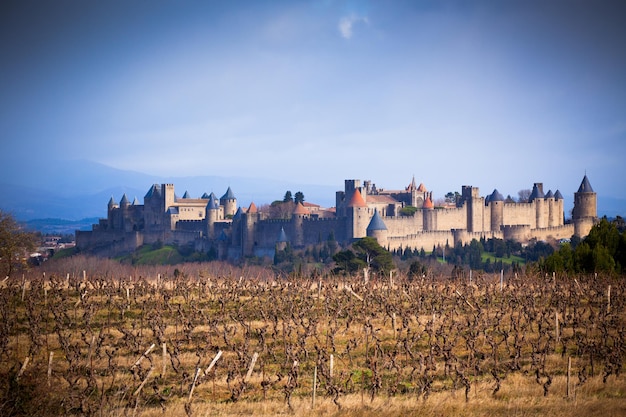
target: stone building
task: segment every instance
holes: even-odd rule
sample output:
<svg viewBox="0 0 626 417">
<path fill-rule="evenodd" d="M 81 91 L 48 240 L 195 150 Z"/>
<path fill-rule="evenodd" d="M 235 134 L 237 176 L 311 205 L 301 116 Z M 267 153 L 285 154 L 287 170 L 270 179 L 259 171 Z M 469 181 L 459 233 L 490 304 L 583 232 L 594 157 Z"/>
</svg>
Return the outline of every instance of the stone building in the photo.
<svg viewBox="0 0 626 417">
<path fill-rule="evenodd" d="M 336 192 L 336 208 L 325 211 L 316 206 L 314 211 L 298 203 L 290 219 L 273 219 L 266 213 L 259 212 L 253 202 L 247 209 L 237 206 L 237 200 L 230 187 L 219 200 L 213 193 L 192 199 L 186 192 L 181 199 L 175 196 L 173 184 L 153 184 L 144 197 L 144 204 L 130 203 L 125 194 L 117 205 L 112 198 L 108 203 L 107 218 L 101 220 L 88 231 L 76 231 L 76 242 L 79 250 L 106 256 L 113 256 L 131 251 L 144 244 L 162 243 L 166 244 L 191 245 L 198 251 L 216 250 L 220 259 L 236 259 L 247 256 L 273 256 L 277 247 L 283 247 L 288 242 L 294 250 L 334 239 L 343 246 L 365 236 L 375 237 L 382 246 L 392 250 L 406 247 L 429 250 L 436 246 L 453 245 L 458 242 L 469 243 L 472 239 L 489 238 L 512 239 L 523 243 L 533 239 L 544 240 L 586 236 L 597 219 L 597 199 L 586 175 L 575 195 L 572 222 L 565 223 L 563 197 L 559 190 L 544 192 L 542 183 L 535 183 L 528 202 L 507 202 L 497 190 L 486 196 L 481 196 L 478 187 L 464 186 L 455 207 L 434 207 L 432 195 L 423 184 L 416 186 L 415 180 L 402 190 L 383 190 L 368 181 L 345 180 L 344 190 Z M 405 215 L 400 211 L 409 205 L 416 208 L 414 215 Z"/>
</svg>

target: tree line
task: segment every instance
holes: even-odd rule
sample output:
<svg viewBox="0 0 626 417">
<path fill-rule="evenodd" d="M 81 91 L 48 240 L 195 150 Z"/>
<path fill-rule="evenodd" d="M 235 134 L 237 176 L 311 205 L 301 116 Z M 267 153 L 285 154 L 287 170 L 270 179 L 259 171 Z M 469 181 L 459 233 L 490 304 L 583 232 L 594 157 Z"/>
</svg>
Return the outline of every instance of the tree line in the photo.
<svg viewBox="0 0 626 417">
<path fill-rule="evenodd" d="M 619 216 L 611 221 L 604 217 L 593 227 L 588 235 L 582 241 L 578 239 L 572 239 L 570 243 L 565 243 L 556 251 L 539 262 L 540 268 L 546 272 L 571 272 L 594 273 L 600 272 L 617 273 L 626 272 L 626 226 L 623 219 Z"/>
</svg>

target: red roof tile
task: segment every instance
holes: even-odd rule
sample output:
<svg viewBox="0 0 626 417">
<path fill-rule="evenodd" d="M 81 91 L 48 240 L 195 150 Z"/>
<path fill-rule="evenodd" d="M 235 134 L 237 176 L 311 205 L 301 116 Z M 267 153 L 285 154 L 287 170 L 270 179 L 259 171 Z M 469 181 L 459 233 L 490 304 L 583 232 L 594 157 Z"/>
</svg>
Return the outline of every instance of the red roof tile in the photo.
<svg viewBox="0 0 626 417">
<path fill-rule="evenodd" d="M 310 213 L 308 209 L 307 209 L 299 202 L 296 206 L 296 207 L 293 213 L 299 215 L 309 215 Z"/>
<path fill-rule="evenodd" d="M 367 206 L 361 194 L 358 189 L 356 189 L 353 194 L 348 204 L 348 207 L 367 207 Z"/>
</svg>

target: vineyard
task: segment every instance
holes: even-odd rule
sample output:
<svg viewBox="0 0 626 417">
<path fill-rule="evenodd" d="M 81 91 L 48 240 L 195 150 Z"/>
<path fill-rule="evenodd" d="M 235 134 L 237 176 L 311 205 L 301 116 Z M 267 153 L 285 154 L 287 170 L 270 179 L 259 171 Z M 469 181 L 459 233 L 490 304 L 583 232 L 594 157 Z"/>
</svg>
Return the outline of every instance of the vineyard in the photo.
<svg viewBox="0 0 626 417">
<path fill-rule="evenodd" d="M 181 266 L 179 270 L 148 268 L 122 270 L 87 259 L 58 265 L 56 270 L 33 269 L 23 276 L 4 279 L 0 291 L 0 413 L 4 415 L 91 415 L 100 416 L 298 414 L 402 415 L 418 411 L 425 415 L 515 415 L 568 414 L 625 415 L 626 382 L 621 372 L 626 356 L 625 279 L 599 276 L 468 275 L 454 279 L 426 277 L 410 280 L 405 276 L 343 277 L 276 278 L 268 269 L 240 269 L 218 263 Z"/>
</svg>

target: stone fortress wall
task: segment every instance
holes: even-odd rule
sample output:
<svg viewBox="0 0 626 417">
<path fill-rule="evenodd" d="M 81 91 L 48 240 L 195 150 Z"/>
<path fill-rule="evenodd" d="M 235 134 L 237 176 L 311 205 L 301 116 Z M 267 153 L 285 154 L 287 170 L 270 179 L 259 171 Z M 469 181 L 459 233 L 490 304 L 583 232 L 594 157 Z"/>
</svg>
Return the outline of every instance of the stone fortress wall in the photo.
<svg viewBox="0 0 626 417">
<path fill-rule="evenodd" d="M 477 187 L 463 186 L 460 198 L 453 207 L 434 208 L 432 194 L 421 184 L 417 187 L 414 179 L 404 190 L 382 190 L 368 181 L 346 180 L 344 190 L 336 192 L 336 205 L 334 213 L 321 216 L 319 212 L 313 214 L 299 203 L 291 219 L 270 219 L 266 213 L 260 213 L 253 203 L 246 209 L 237 206 L 236 199 L 230 188 L 219 200 L 214 194 L 205 194 L 200 198 L 190 198 L 187 193 L 181 198 L 176 197 L 173 184 L 154 184 L 145 196 L 143 206 L 136 201 L 131 204 L 124 194 L 119 204 L 109 201 L 106 219 L 102 219 L 88 232 L 76 231 L 76 239 L 79 250 L 110 256 L 131 251 L 142 245 L 160 242 L 164 244 L 193 245 L 196 250 L 205 251 L 215 248 L 222 259 L 234 259 L 246 256 L 272 256 L 279 240 L 283 239 L 297 249 L 323 242 L 333 237 L 340 245 L 347 245 L 360 238 L 367 236 L 375 237 L 381 245 L 391 250 L 408 247 L 430 251 L 433 247 L 466 243 L 478 238 L 499 238 L 527 242 L 532 239 L 543 240 L 568 238 L 574 235 L 585 237 L 597 219 L 597 197 L 585 175 L 575 198 L 572 222 L 565 224 L 563 200 L 560 191 L 544 193 L 542 183 L 535 183 L 529 201 L 520 203 L 506 202 L 497 190 L 486 196 L 481 196 Z M 417 209 L 412 216 L 403 216 L 400 209 L 411 205 Z"/>
</svg>

